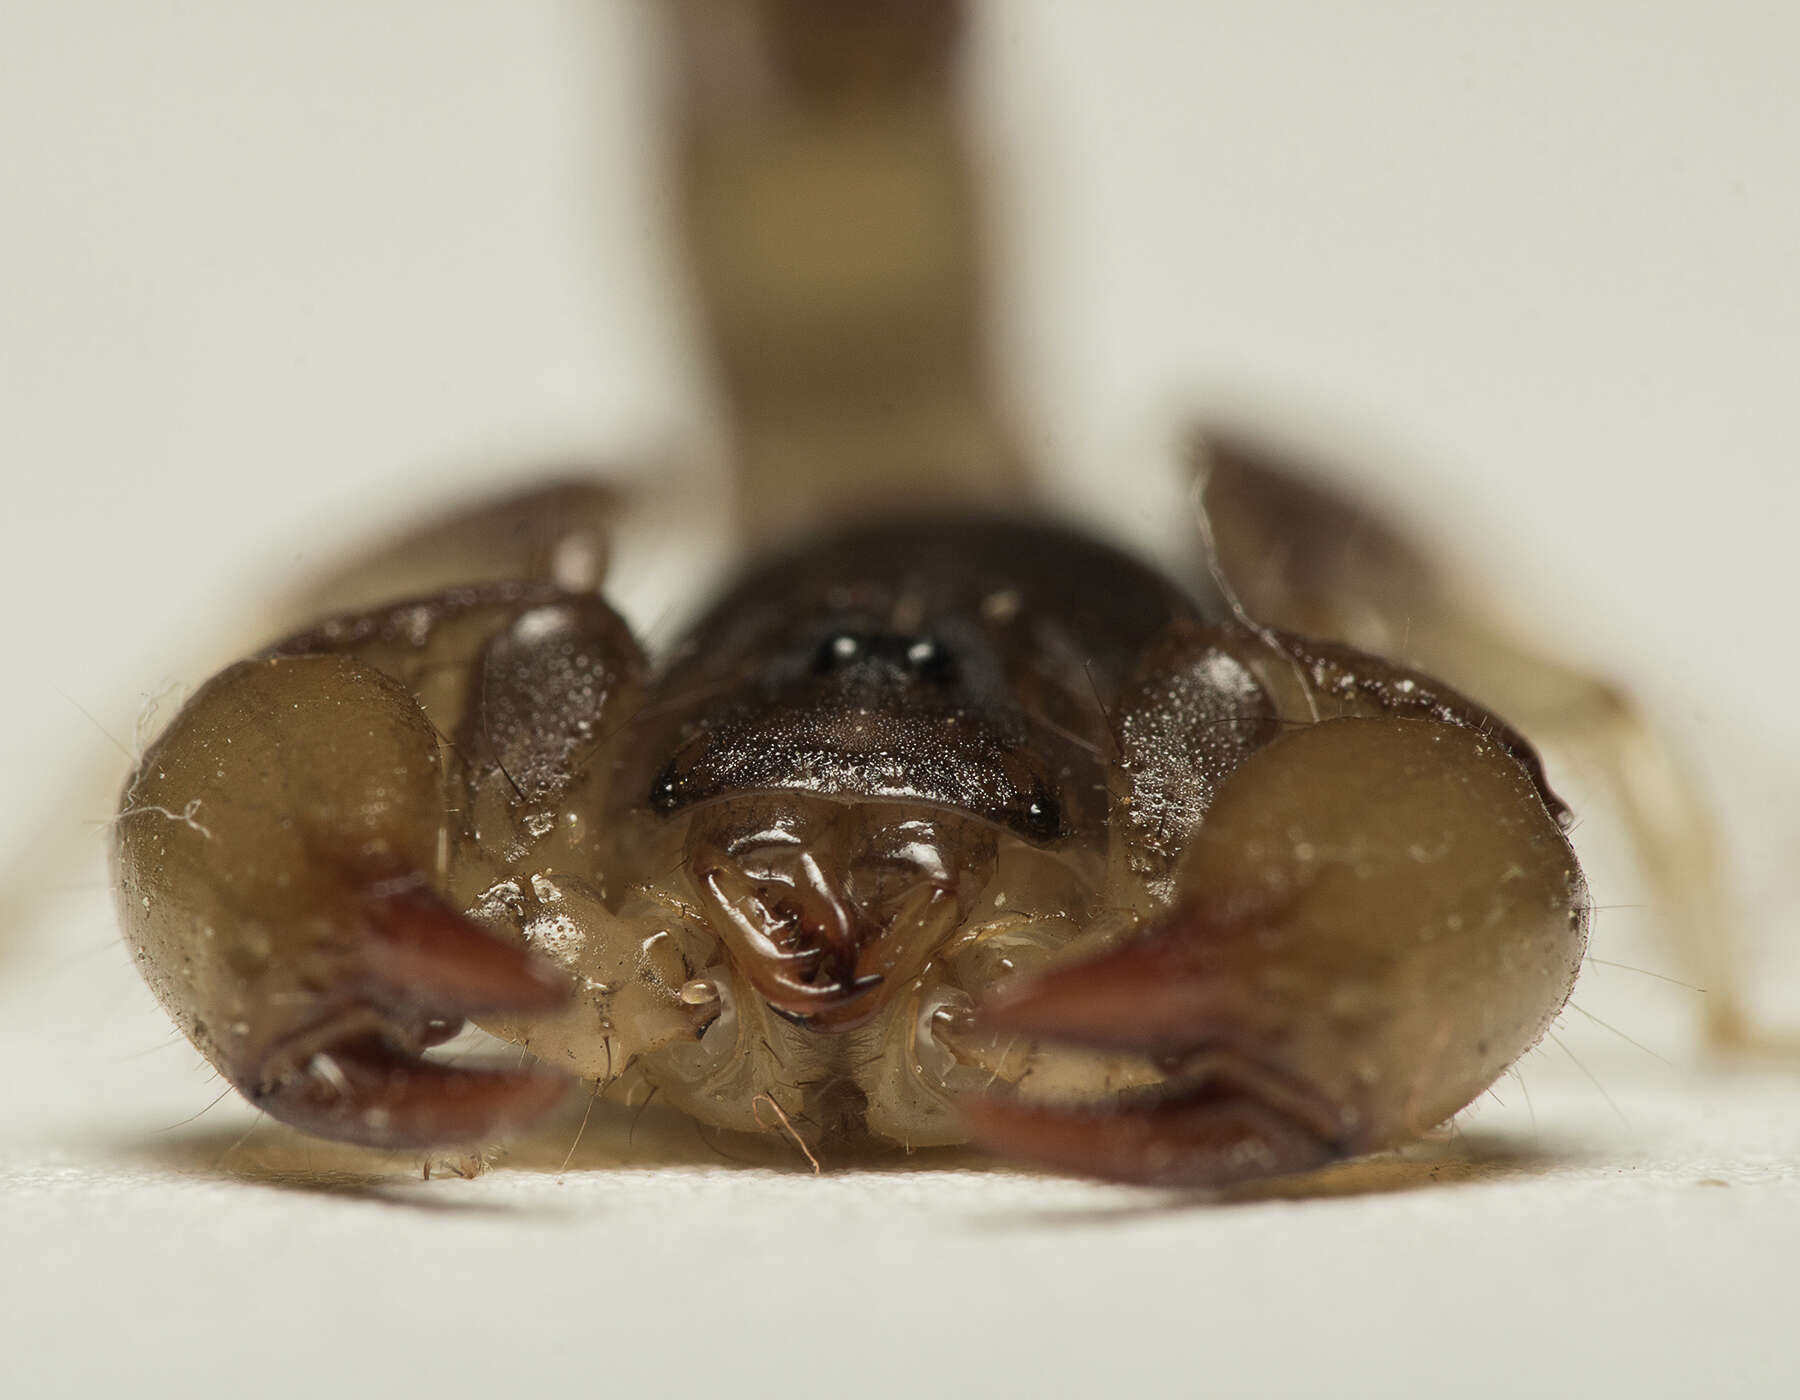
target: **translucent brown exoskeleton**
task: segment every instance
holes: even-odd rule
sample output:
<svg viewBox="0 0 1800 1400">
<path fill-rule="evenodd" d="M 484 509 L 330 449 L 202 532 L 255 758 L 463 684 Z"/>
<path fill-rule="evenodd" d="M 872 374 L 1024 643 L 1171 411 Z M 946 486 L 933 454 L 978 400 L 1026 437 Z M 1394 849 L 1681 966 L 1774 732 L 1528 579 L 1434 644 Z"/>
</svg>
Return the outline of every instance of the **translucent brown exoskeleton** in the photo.
<svg viewBox="0 0 1800 1400">
<path fill-rule="evenodd" d="M 751 1132 L 770 1126 L 769 1104 L 818 1152 L 848 1138 L 912 1146 L 976 1140 L 1003 1154 L 1118 1178 L 1209 1184 L 1300 1168 L 1405 1141 L 1457 1111 L 1535 1042 L 1566 999 L 1583 956 L 1586 899 L 1555 803 L 1525 742 L 1469 700 L 1376 658 L 1243 625 L 1210 589 L 1184 589 L 1110 546 L 1044 521 L 948 518 L 849 530 L 750 568 L 655 669 L 600 597 L 535 583 L 495 584 L 335 620 L 216 677 L 145 756 L 125 806 L 203 813 L 203 822 L 121 822 L 117 874 L 125 925 L 159 997 L 221 1073 L 274 1117 L 357 1143 L 424 1148 L 503 1137 L 546 1109 L 569 1074 L 603 1082 L 629 1072 L 702 1122 Z M 541 1069 L 443 1068 L 420 1055 L 468 1018 L 531 1049 Z"/>
<path fill-rule="evenodd" d="M 222 672 L 197 692 L 138 763 L 114 827 L 115 887 L 127 939 L 162 1004 L 224 1078 L 275 1118 L 342 1141 L 429 1151 L 495 1143 L 538 1121 L 576 1079 L 649 1088 L 705 1125 L 796 1136 L 815 1154 L 852 1141 L 912 1147 L 972 1141 L 1002 1157 L 1118 1179 L 1211 1186 L 1403 1144 L 1465 1106 L 1538 1039 L 1565 1002 L 1584 954 L 1587 900 L 1558 804 L 1527 741 L 1471 698 L 1351 640 L 1397 596 L 1255 541 L 1343 534 L 1351 514 L 1290 501 L 1276 472 L 1221 456 L 1212 524 L 1176 577 L 1048 513 L 986 387 L 967 164 L 954 107 L 955 4 L 673 4 L 688 247 L 729 415 L 745 549 L 740 573 L 670 648 L 651 658 L 590 569 L 618 503 L 600 487 L 566 484 L 475 511 L 375 563 L 428 562 L 431 588 L 333 616 Z M 536 1063 L 478 1068 L 429 1056 L 469 1021 L 527 1049 Z"/>
</svg>

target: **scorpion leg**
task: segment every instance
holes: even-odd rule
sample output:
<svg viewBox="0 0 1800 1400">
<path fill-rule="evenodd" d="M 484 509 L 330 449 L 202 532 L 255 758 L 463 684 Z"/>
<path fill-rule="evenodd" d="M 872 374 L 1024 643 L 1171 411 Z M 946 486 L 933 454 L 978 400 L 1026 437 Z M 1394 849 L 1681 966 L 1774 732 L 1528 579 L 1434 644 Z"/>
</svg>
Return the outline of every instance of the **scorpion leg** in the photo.
<svg viewBox="0 0 1800 1400">
<path fill-rule="evenodd" d="M 529 578 L 549 580 L 570 591 L 595 591 L 606 568 L 608 552 L 633 515 L 648 515 L 661 507 L 664 494 L 641 478 L 571 474 L 535 482 L 454 507 L 400 531 L 389 532 L 313 578 L 284 603 L 283 613 L 305 621 L 374 607 L 397 598 L 429 596 L 455 588 Z"/>
<path fill-rule="evenodd" d="M 1705 791 L 1679 747 L 1621 686 L 1523 646 L 1398 526 L 1324 486 L 1324 477 L 1242 438 L 1216 433 L 1201 443 L 1204 497 L 1220 568 L 1250 615 L 1274 627 L 1349 644 L 1440 676 L 1517 722 L 1550 752 L 1597 778 L 1597 796 L 1616 812 L 1665 934 L 1691 981 L 1706 988 L 1705 1029 L 1714 1046 L 1739 1049 L 1773 1043 L 1745 1011 L 1736 901 Z"/>
<path fill-rule="evenodd" d="M 1563 1005 L 1584 955 L 1587 904 L 1579 870 L 1520 740 L 1441 689 L 1415 704 L 1421 682 L 1371 659 L 1336 650 L 1292 655 L 1293 673 L 1260 672 L 1276 696 L 1304 674 L 1319 720 L 1279 715 L 1280 732 L 1246 756 L 1231 754 L 1174 869 L 1172 896 L 1139 933 L 1084 961 L 997 990 L 980 1010 L 987 1031 L 1073 1049 L 1140 1056 L 1162 1073 L 1153 1087 L 1099 1103 L 991 1094 L 968 1106 L 977 1140 L 1007 1156 L 1114 1179 L 1201 1187 L 1290 1172 L 1406 1142 L 1464 1107 L 1537 1040 Z M 1219 655 L 1254 651 L 1242 638 L 1210 648 Z"/>
</svg>

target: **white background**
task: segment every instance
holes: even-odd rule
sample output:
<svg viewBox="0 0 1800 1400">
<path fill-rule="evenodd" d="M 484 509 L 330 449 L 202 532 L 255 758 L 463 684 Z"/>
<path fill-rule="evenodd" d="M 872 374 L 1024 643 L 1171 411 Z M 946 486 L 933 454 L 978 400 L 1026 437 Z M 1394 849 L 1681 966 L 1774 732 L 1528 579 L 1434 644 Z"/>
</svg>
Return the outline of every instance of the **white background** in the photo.
<svg viewBox="0 0 1800 1400">
<path fill-rule="evenodd" d="M 1621 1111 L 1554 1052 L 1527 1061 L 1535 1130 L 1510 1091 L 1455 1142 L 1268 1198 L 1212 1207 L 972 1171 L 810 1178 L 701 1165 L 578 1172 L 500 1170 L 475 1183 L 320 1182 L 277 1136 L 228 1151 L 252 1120 L 235 1102 L 164 1133 L 217 1092 L 164 1032 L 111 932 L 94 862 L 109 798 L 143 700 L 224 660 L 266 598 L 418 506 L 549 465 L 703 461 L 707 400 L 671 286 L 643 8 L 597 3 L 143 4 L 14 3 L 0 19 L 0 573 L 7 647 L 0 752 L 10 798 L 0 842 L 30 888 L 0 936 L 0 1098 L 15 1126 L 0 1154 L 0 1340 L 23 1393 L 259 1393 L 687 1390 L 1088 1393 L 1113 1372 L 1154 1393 L 1590 1392 L 1791 1394 L 1800 1369 L 1782 1301 L 1800 1241 L 1800 1097 L 1792 1064 L 1722 1077 L 1691 1070 L 1691 993 L 1620 973 L 1576 997 L 1677 1063 L 1672 1068 L 1577 1021 L 1563 1032 Z M 1225 413 L 1322 453 L 1342 478 L 1403 508 L 1520 623 L 1645 694 L 1707 774 L 1732 832 L 1752 942 L 1778 970 L 1793 911 L 1795 718 L 1793 388 L 1800 352 L 1800 10 L 1782 3 L 1209 4 L 1016 0 L 983 5 L 975 54 L 1007 362 L 1021 416 L 1066 500 L 1163 550 L 1184 527 L 1166 449 L 1191 414 Z M 1764 1002 L 1800 1024 L 1800 1002 L 1770 973 Z"/>
</svg>

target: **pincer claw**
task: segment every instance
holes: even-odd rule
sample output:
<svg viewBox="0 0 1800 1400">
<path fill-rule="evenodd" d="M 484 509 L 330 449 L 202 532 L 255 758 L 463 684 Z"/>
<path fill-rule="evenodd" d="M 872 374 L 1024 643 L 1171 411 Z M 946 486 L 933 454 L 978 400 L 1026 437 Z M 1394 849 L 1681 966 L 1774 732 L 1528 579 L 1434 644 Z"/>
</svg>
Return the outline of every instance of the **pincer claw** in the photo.
<svg viewBox="0 0 1800 1400">
<path fill-rule="evenodd" d="M 1027 1038 L 1052 1054 L 1082 1051 L 1135 1057 L 1134 1088 L 1078 1109 L 1047 1101 L 978 1101 L 967 1110 L 976 1136 L 1001 1153 L 1118 1179 L 1205 1186 L 1305 1169 L 1334 1158 L 1382 1150 L 1413 1138 L 1462 1109 L 1535 1042 L 1565 1001 L 1585 944 L 1585 894 L 1572 853 L 1530 770 L 1477 729 L 1422 720 L 1346 718 L 1306 725 L 1267 744 L 1224 781 L 1177 869 L 1178 896 L 1150 929 L 1086 960 L 995 991 L 978 1013 L 989 1035 Z"/>
<path fill-rule="evenodd" d="M 1204 945 L 1179 921 L 1098 957 L 998 989 L 979 1009 L 974 1024 L 980 1035 L 1028 1037 L 1046 1047 L 1135 1054 L 1166 1068 L 1162 1084 L 1088 1102 L 1068 1102 L 989 1093 L 963 1103 L 964 1115 L 978 1141 L 1010 1158 L 1115 1181 L 1162 1186 L 1221 1187 L 1241 1180 L 1308 1170 L 1345 1154 L 1338 1112 L 1321 1096 L 1259 1059 L 1241 991 L 1224 978 L 1204 975 Z"/>
<path fill-rule="evenodd" d="M 359 954 L 362 972 L 373 993 L 387 1001 L 413 1005 L 456 1020 L 497 1011 L 524 1015 L 554 1012 L 568 1001 L 570 993 L 565 974 L 552 963 L 497 938 L 456 911 L 421 881 L 407 881 L 381 889 L 369 898 L 369 919 L 374 932 Z"/>
<path fill-rule="evenodd" d="M 270 1047 L 244 1086 L 248 1098 L 275 1118 L 321 1136 L 373 1147 L 403 1149 L 492 1142 L 511 1135 L 551 1108 L 569 1084 L 568 1076 L 540 1067 L 505 1069 L 457 1066 L 425 1060 L 420 1051 L 453 1035 L 466 1017 L 490 1013 L 554 1011 L 568 999 L 568 990 L 558 970 L 533 955 L 496 938 L 456 912 L 420 882 L 405 881 L 379 888 L 362 899 L 367 932 L 337 990 L 324 992 L 328 1013 Z"/>
<path fill-rule="evenodd" d="M 1103 1103 L 1063 1105 L 987 1095 L 964 1104 L 964 1114 L 978 1141 L 1012 1159 L 1122 1183 L 1214 1188 L 1248 1179 L 1310 1170 L 1341 1155 L 1337 1147 L 1270 1105 L 1237 1090 L 1206 1084 L 1188 1093 L 1155 1093 Z"/>
<path fill-rule="evenodd" d="M 248 1097 L 273 1117 L 310 1133 L 367 1146 L 392 1149 L 422 1149 L 450 1144 L 495 1142 L 515 1133 L 549 1110 L 568 1088 L 568 1077 L 540 1067 L 501 1069 L 455 1067 L 422 1059 L 375 1034 L 333 1043 L 312 1053 L 297 1069 L 265 1087 L 252 1087 Z"/>
</svg>

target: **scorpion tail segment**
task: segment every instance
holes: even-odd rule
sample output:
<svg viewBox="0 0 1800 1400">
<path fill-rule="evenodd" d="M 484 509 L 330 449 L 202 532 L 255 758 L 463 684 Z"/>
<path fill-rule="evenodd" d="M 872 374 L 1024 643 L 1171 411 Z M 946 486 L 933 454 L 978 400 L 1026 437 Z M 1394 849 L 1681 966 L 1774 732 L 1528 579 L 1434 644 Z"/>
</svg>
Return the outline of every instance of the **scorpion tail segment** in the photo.
<svg viewBox="0 0 1800 1400">
<path fill-rule="evenodd" d="M 993 992 L 977 1012 L 980 1029 L 997 1039 L 1020 1038 L 1051 1054 L 1123 1056 L 1124 1079 L 1144 1086 L 1075 1108 L 1034 1098 L 977 1101 L 969 1110 L 976 1138 L 1000 1152 L 1111 1178 L 1208 1186 L 1291 1171 L 1404 1143 L 1463 1109 L 1536 1041 L 1566 1001 L 1586 945 L 1586 895 L 1573 854 L 1527 769 L 1493 738 L 1461 725 L 1411 719 L 1342 718 L 1294 728 L 1252 754 L 1223 782 L 1176 868 L 1176 900 L 1155 926 L 1086 960 Z"/>
</svg>

